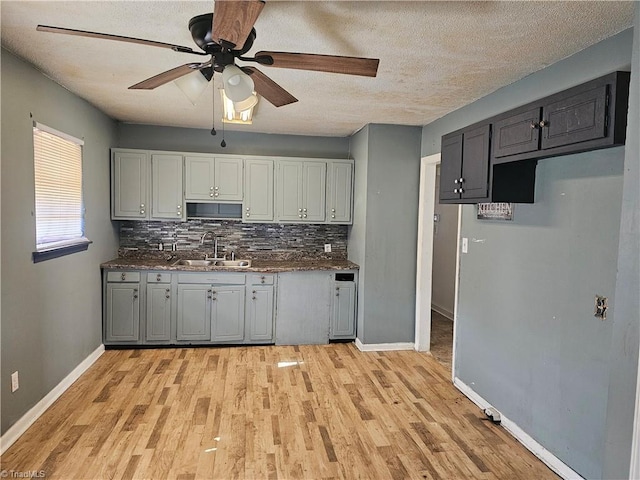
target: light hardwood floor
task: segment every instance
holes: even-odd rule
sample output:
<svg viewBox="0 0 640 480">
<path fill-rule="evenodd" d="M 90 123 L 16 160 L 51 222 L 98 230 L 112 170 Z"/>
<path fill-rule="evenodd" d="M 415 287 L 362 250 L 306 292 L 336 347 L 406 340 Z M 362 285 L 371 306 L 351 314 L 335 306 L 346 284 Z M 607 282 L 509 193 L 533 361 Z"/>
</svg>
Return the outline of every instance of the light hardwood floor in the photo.
<svg viewBox="0 0 640 480">
<path fill-rule="evenodd" d="M 453 321 L 447 318 L 436 311 L 432 310 L 431 333 L 430 351 L 433 356 L 440 363 L 446 367 L 449 372 L 451 372 L 452 366 L 453 334 Z"/>
<path fill-rule="evenodd" d="M 349 343 L 318 346 L 280 347 L 200 348 L 108 351 L 0 458 L 0 470 L 44 471 L 46 478 L 75 479 L 137 478 L 146 479 L 246 478 L 251 479 L 299 478 L 434 479 L 544 479 L 557 477 L 504 430 L 484 420 L 480 410 L 451 386 L 450 372 L 429 355 L 412 351 L 363 353 Z"/>
</svg>

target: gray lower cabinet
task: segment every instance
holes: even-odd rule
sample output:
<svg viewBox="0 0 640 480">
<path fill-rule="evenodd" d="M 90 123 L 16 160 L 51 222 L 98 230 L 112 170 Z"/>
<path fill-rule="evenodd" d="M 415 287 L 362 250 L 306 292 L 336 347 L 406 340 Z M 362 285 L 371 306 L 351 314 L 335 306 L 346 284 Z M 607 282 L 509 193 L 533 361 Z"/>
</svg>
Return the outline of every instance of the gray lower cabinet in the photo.
<svg viewBox="0 0 640 480">
<path fill-rule="evenodd" d="M 354 281 L 335 281 L 333 285 L 332 307 L 331 320 L 330 339 L 350 339 L 355 337 L 356 290 L 356 285 Z"/>
<path fill-rule="evenodd" d="M 145 339 L 149 342 L 169 342 L 171 338 L 172 300 L 172 289 L 170 283 L 159 284 L 148 284 L 146 292 L 146 332 Z"/>
<path fill-rule="evenodd" d="M 116 343 L 134 343 L 139 341 L 140 311 L 140 289 L 139 274 L 135 272 L 122 272 L 119 276 L 113 275 L 107 278 L 105 293 L 104 336 L 105 342 Z"/>
<path fill-rule="evenodd" d="M 247 283 L 245 326 L 246 340 L 252 343 L 269 343 L 273 341 L 275 279 L 275 275 L 251 275 Z"/>
<path fill-rule="evenodd" d="M 245 285 L 240 285 L 228 286 L 214 285 L 212 291 L 212 304 L 211 311 L 212 315 L 211 326 L 211 341 L 221 343 L 236 343 L 244 341 L 245 297 Z"/>
<path fill-rule="evenodd" d="M 203 285 L 179 284 L 177 289 L 178 295 L 177 324 L 177 341 L 209 341 L 211 338 L 211 321 L 212 295 L 213 288 L 209 285 Z"/>
</svg>

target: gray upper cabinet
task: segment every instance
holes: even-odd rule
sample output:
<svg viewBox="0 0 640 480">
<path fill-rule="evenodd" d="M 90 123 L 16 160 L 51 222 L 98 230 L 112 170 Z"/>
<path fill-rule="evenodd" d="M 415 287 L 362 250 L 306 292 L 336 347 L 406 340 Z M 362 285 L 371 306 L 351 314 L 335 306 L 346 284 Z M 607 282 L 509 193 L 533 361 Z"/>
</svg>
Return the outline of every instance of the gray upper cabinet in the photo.
<svg viewBox="0 0 640 480">
<path fill-rule="evenodd" d="M 152 204 L 151 219 L 158 219 L 185 220 L 185 212 L 183 196 L 183 177 L 182 156 L 174 154 L 152 154 L 151 159 L 152 199 Z"/>
<path fill-rule="evenodd" d="M 326 194 L 326 161 L 299 161 L 279 160 L 277 167 L 277 185 L 276 189 L 277 207 L 277 220 L 281 222 L 298 222 L 321 223 L 325 222 Z"/>
<path fill-rule="evenodd" d="M 234 157 L 222 157 L 207 155 L 190 154 L 185 156 L 185 200 L 204 202 L 239 202 L 243 200 L 243 159 Z"/>
<path fill-rule="evenodd" d="M 353 161 L 332 161 L 328 163 L 327 179 L 327 190 L 328 194 L 326 218 L 328 223 L 342 223 L 349 224 L 352 222 L 353 188 L 353 175 L 354 165 Z"/>
<path fill-rule="evenodd" d="M 112 155 L 111 171 L 112 185 L 112 219 L 149 219 L 148 196 L 148 173 L 149 157 L 148 152 L 136 150 L 113 150 Z"/>
<path fill-rule="evenodd" d="M 272 222 L 274 218 L 274 165 L 272 160 L 264 159 L 247 159 L 245 162 L 245 192 L 243 206 L 243 221 L 248 222 Z"/>
</svg>

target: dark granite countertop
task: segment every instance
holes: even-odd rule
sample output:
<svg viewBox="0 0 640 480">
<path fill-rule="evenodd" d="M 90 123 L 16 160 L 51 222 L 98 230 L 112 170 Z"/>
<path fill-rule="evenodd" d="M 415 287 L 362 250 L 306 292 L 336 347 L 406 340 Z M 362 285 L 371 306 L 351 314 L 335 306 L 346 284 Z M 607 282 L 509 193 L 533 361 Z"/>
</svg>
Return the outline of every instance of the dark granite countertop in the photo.
<svg viewBox="0 0 640 480">
<path fill-rule="evenodd" d="M 134 258 L 120 257 L 101 264 L 101 268 L 108 269 L 160 270 L 167 271 L 202 272 L 218 271 L 223 272 L 250 272 L 273 273 L 295 271 L 328 270 L 350 270 L 359 269 L 358 265 L 350 261 L 342 259 L 272 260 L 253 259 L 251 267 L 217 267 L 213 266 L 201 267 L 178 265 L 172 265 L 177 259 L 166 260 L 159 258 Z"/>
</svg>

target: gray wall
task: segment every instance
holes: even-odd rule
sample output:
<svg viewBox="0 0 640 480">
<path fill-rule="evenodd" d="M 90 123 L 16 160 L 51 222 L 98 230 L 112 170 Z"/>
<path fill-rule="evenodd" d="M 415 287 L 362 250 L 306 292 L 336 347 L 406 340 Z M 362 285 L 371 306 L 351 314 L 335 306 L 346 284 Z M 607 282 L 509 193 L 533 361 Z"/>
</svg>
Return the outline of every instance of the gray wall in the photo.
<svg viewBox="0 0 640 480">
<path fill-rule="evenodd" d="M 96 109 L 47 78 L 3 49 L 1 78 L 2 180 L 2 271 L 1 406 L 1 430 L 2 434 L 101 344 L 101 292 L 100 263 L 117 256 L 117 233 L 110 222 L 109 201 L 109 149 L 115 142 L 115 123 Z M 83 171 L 86 214 L 86 236 L 93 242 L 87 251 L 36 264 L 31 262 L 31 253 L 35 249 L 34 190 L 32 120 L 40 122 L 85 140 Z M 20 390 L 10 394 L 10 374 L 17 370 L 20 375 Z"/>
<path fill-rule="evenodd" d="M 221 131 L 215 136 L 210 136 L 210 130 L 145 125 L 127 124 L 119 123 L 118 128 L 118 135 L 117 146 L 123 148 L 132 148 L 177 151 L 255 155 L 294 156 L 321 158 L 349 158 L 349 137 L 325 137 L 267 134 L 261 134 L 233 131 L 226 132 L 225 139 L 227 145 L 224 149 L 220 145 L 222 137 Z"/>
<path fill-rule="evenodd" d="M 440 175 L 440 168 L 438 165 L 435 189 L 435 199 L 434 214 L 439 215 L 439 221 L 434 225 L 433 240 L 432 285 L 432 308 L 451 319 L 453 319 L 455 292 L 455 284 L 458 218 L 458 205 L 438 203 Z"/>
<path fill-rule="evenodd" d="M 536 204 L 516 205 L 514 223 L 481 222 L 475 219 L 474 206 L 463 206 L 461 235 L 470 239 L 469 253 L 461 257 L 457 326 L 456 375 L 557 457 L 586 478 L 601 478 L 603 474 L 606 415 L 611 362 L 610 353 L 616 315 L 614 309 L 604 323 L 592 316 L 594 294 L 606 295 L 613 301 L 616 290 L 616 273 L 625 148 L 612 149 L 539 161 L 536 177 Z M 631 59 L 632 31 L 628 30 L 498 91 L 423 128 L 423 155 L 440 151 L 440 135 L 488 117 L 629 65 Z M 635 383 L 635 377 L 626 380 Z"/>
<path fill-rule="evenodd" d="M 640 140 L 639 134 L 640 130 L 640 2 L 636 2 L 635 11 L 632 74 L 629 105 L 627 137 L 625 152 L 620 236 L 617 266 L 616 293 L 613 305 L 613 330 L 610 351 L 610 380 L 608 393 L 604 467 L 603 478 L 628 478 L 631 453 L 631 442 L 634 423 L 629 420 L 634 416 L 639 343 L 640 337 Z M 636 424 L 640 423 L 640 418 L 635 418 Z"/>
<path fill-rule="evenodd" d="M 413 342 L 415 327 L 415 295 L 420 155 L 420 127 L 372 124 L 355 136 L 352 151 L 356 166 L 356 213 L 349 241 L 349 258 L 365 268 L 359 275 L 359 293 L 367 302 L 358 304 L 364 310 L 359 312 L 357 337 L 365 344 L 404 342 Z M 366 180 L 357 177 L 362 170 L 366 170 Z M 366 148 L 360 143 L 366 140 Z M 367 163 L 362 169 L 361 162 Z M 366 153 L 366 157 L 359 156 Z"/>
</svg>

